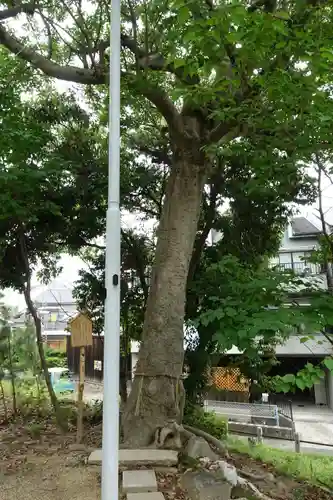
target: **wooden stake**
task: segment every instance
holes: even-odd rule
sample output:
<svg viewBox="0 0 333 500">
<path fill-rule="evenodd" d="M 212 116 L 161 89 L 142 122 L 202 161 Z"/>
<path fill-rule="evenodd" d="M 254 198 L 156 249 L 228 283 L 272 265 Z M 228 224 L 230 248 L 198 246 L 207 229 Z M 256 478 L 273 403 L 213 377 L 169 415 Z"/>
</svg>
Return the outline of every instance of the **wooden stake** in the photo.
<svg viewBox="0 0 333 500">
<path fill-rule="evenodd" d="M 295 435 L 295 451 L 296 453 L 300 453 L 301 451 L 301 446 L 300 435 L 301 434 L 297 433 Z"/>
<path fill-rule="evenodd" d="M 78 407 L 77 430 L 77 442 L 80 443 L 82 442 L 83 434 L 83 396 L 84 392 L 85 370 L 85 347 L 80 347 L 80 357 L 79 372 L 78 395 Z"/>
</svg>

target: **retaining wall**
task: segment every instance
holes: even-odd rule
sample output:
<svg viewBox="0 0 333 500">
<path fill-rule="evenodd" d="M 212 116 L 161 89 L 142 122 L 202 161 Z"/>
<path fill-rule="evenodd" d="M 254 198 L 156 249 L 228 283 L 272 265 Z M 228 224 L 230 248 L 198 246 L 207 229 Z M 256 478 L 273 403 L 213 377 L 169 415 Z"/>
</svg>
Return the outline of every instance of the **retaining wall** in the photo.
<svg viewBox="0 0 333 500">
<path fill-rule="evenodd" d="M 262 425 L 258 425 L 247 423 L 234 422 L 229 420 L 228 425 L 228 430 L 233 433 L 246 434 L 256 436 L 257 434 L 257 428 L 262 427 L 263 437 L 276 438 L 291 440 L 295 440 L 295 433 L 294 428 L 286 427 L 274 426 Z"/>
</svg>

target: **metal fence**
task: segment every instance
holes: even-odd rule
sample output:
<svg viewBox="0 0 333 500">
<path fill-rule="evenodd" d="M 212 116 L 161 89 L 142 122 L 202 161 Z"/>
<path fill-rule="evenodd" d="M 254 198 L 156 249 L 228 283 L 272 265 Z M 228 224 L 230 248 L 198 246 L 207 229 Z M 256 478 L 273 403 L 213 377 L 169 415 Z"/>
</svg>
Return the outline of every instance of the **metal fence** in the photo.
<svg viewBox="0 0 333 500">
<path fill-rule="evenodd" d="M 250 421 L 254 423 L 259 423 L 268 425 L 273 423 L 279 427 L 279 414 L 277 405 L 253 403 L 245 403 L 225 401 L 219 401 L 205 400 L 205 411 L 213 411 L 227 417 L 231 420 L 238 421 Z"/>
<path fill-rule="evenodd" d="M 287 399 L 283 395 L 279 394 L 270 394 L 268 399 L 269 403 L 270 404 L 275 405 L 279 408 L 278 409 L 279 414 L 289 419 L 293 422 L 293 414 L 292 401 Z"/>
<path fill-rule="evenodd" d="M 291 271 L 298 275 L 302 275 L 306 276 L 311 275 L 318 275 L 324 272 L 323 266 L 303 261 L 299 262 L 295 262 L 272 264 L 270 266 L 278 269 L 282 271 Z"/>
</svg>

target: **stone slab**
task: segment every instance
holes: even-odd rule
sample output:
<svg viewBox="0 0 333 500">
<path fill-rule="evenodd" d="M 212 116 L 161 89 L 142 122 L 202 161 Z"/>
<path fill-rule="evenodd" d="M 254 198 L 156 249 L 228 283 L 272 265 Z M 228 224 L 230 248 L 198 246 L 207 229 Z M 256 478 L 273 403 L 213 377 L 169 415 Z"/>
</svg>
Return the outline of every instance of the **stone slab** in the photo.
<svg viewBox="0 0 333 500">
<path fill-rule="evenodd" d="M 187 472 L 182 476 L 181 481 L 182 487 L 187 490 L 189 497 L 193 500 L 231 500 L 232 485 L 226 481 L 207 471 L 201 470 L 203 471 L 191 472 Z"/>
<path fill-rule="evenodd" d="M 123 472 L 123 476 L 122 489 L 124 493 L 157 492 L 157 484 L 156 475 L 153 470 L 128 470 Z"/>
<path fill-rule="evenodd" d="M 211 448 L 206 440 L 203 438 L 195 436 L 192 436 L 189 440 L 186 447 L 185 452 L 189 457 L 194 459 L 201 458 L 208 458 L 212 461 L 217 461 L 218 457 Z"/>
<path fill-rule="evenodd" d="M 178 464 L 178 452 L 171 450 L 145 449 L 132 450 L 120 449 L 119 452 L 119 465 L 125 465 L 129 466 L 134 465 L 149 465 L 172 466 Z M 102 462 L 102 450 L 98 449 L 91 453 L 88 459 L 88 465 L 100 465 Z"/>
<path fill-rule="evenodd" d="M 165 499 L 164 495 L 160 492 L 153 492 L 149 493 L 131 493 L 127 494 L 127 500 L 165 500 Z"/>
</svg>

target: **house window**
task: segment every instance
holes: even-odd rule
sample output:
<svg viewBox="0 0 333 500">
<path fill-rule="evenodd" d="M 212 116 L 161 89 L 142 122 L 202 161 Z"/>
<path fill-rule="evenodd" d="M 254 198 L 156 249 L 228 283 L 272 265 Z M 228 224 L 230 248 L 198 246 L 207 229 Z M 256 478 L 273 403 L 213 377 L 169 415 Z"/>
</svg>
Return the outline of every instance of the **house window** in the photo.
<svg viewBox="0 0 333 500">
<path fill-rule="evenodd" d="M 50 312 L 49 318 L 49 322 L 52 323 L 56 323 L 58 319 L 58 313 L 56 312 L 52 312 L 51 314 Z"/>
</svg>

